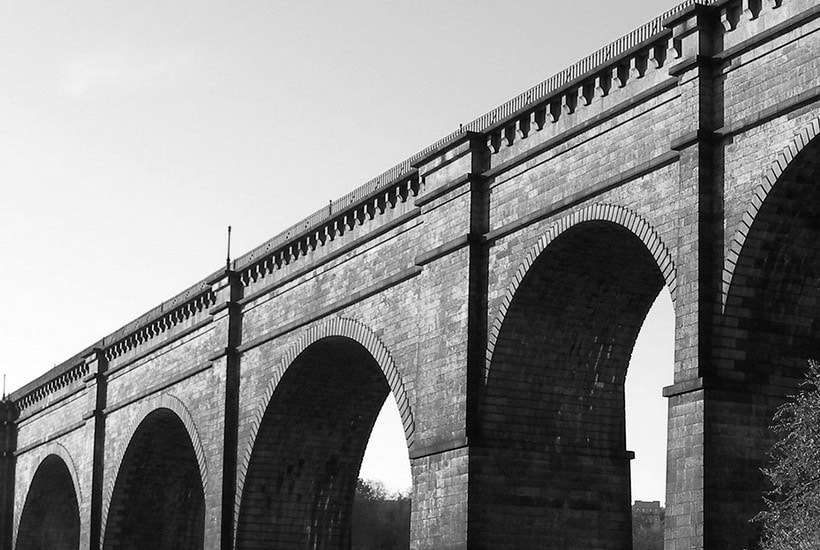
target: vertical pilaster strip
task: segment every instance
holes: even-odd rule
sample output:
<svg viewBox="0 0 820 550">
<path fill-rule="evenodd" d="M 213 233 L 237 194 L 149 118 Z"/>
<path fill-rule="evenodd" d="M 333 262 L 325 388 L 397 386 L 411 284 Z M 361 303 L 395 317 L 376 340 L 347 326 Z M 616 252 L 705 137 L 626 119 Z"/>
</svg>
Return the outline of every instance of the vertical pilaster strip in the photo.
<svg viewBox="0 0 820 550">
<path fill-rule="evenodd" d="M 90 535 L 88 544 L 91 550 L 98 550 L 101 546 L 103 514 L 102 506 L 104 482 L 105 440 L 105 427 L 106 421 L 104 411 L 107 405 L 107 374 L 108 362 L 102 350 L 95 349 L 83 359 L 88 367 L 88 373 L 84 379 L 86 390 L 92 401 L 85 419 L 93 419 L 92 483 L 91 490 L 90 521 L 89 529 Z"/>
<path fill-rule="evenodd" d="M 17 414 L 16 407 L 13 401 L 4 400 L 0 402 L 0 550 L 11 550 L 13 541 L 13 522 L 15 466 L 16 434 L 17 430 L 15 421 Z"/>
<path fill-rule="evenodd" d="M 214 290 L 218 298 L 218 305 L 212 310 L 217 322 L 227 323 L 225 348 L 211 357 L 212 361 L 224 355 L 225 361 L 225 383 L 223 439 L 223 465 L 221 495 L 221 510 L 220 549 L 229 550 L 233 547 L 236 493 L 238 438 L 240 363 L 238 348 L 241 342 L 242 314 L 239 302 L 243 295 L 243 286 L 238 273 L 228 269 L 220 279 L 214 282 Z M 225 316 L 220 321 L 219 316 Z"/>
<path fill-rule="evenodd" d="M 713 134 L 721 114 L 714 59 L 715 36 L 720 25 L 718 12 L 707 6 L 695 5 L 667 24 L 673 29 L 673 42 L 680 45 L 681 61 L 670 68 L 670 74 L 678 77 L 682 109 L 678 137 L 670 146 L 680 152 L 678 210 L 680 218 L 677 248 L 679 266 L 676 329 L 675 385 L 663 392 L 669 399 L 669 425 L 667 455 L 667 503 L 665 537 L 667 546 L 697 549 L 710 547 L 705 532 L 708 521 L 706 481 L 706 395 L 702 389 L 702 378 L 710 369 L 712 350 L 712 328 L 722 262 L 718 261 L 722 239 L 722 177 L 716 157 Z"/>
<path fill-rule="evenodd" d="M 486 171 L 489 157 L 488 140 L 490 136 L 467 131 L 462 133 L 443 149 L 417 163 L 423 193 L 417 200 L 423 222 L 416 263 L 425 269 L 419 278 L 419 343 L 415 379 L 414 406 L 429 413 L 424 424 L 415 431 L 414 445 L 410 453 L 413 482 L 413 497 L 411 517 L 411 547 L 420 549 L 468 549 L 470 505 L 470 439 L 478 430 L 477 413 L 486 344 L 486 309 L 487 261 L 483 236 L 487 215 L 487 190 L 480 173 Z M 465 308 L 445 315 L 456 291 Z"/>
<path fill-rule="evenodd" d="M 469 253 L 468 327 L 467 342 L 467 402 L 466 431 L 469 442 L 475 439 L 478 424 L 479 402 L 486 357 L 488 326 L 487 308 L 489 257 L 484 235 L 489 231 L 489 193 L 486 178 L 479 175 L 489 168 L 489 151 L 486 145 L 486 137 L 476 134 L 470 138 L 471 157 L 470 194 L 470 214 L 468 241 Z"/>
<path fill-rule="evenodd" d="M 472 152 L 472 162 L 470 180 L 470 219 L 468 239 L 469 247 L 469 279 L 467 339 L 467 355 L 466 428 L 467 440 L 470 445 L 480 445 L 479 423 L 480 419 L 480 400 L 484 374 L 488 332 L 488 290 L 489 256 L 488 249 L 484 236 L 489 230 L 489 219 L 490 215 L 489 192 L 486 178 L 478 175 L 489 168 L 490 151 L 486 146 L 486 138 L 477 136 L 469 141 Z M 468 547 L 472 544 L 471 539 L 473 506 L 468 504 L 467 531 L 467 543 Z M 474 481 L 471 475 L 468 479 L 468 500 L 472 499 Z"/>
</svg>

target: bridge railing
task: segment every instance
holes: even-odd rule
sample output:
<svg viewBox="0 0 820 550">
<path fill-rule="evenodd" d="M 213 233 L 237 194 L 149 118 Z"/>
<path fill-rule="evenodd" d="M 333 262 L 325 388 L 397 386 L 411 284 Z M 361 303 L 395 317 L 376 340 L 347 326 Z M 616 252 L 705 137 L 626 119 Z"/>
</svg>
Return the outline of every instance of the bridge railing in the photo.
<svg viewBox="0 0 820 550">
<path fill-rule="evenodd" d="M 101 348 L 105 350 L 106 359 L 110 361 L 130 351 L 195 316 L 207 314 L 209 308 L 215 305 L 216 296 L 208 283 L 203 281 L 181 293 L 157 307 L 103 339 Z"/>
<path fill-rule="evenodd" d="M 64 393 L 63 390 L 70 391 L 81 386 L 85 377 L 89 372 L 89 366 L 76 356 L 72 361 L 64 364 L 63 368 L 57 367 L 42 377 L 42 383 L 40 378 L 16 394 L 20 397 L 10 397 L 15 403 L 18 412 L 25 412 L 28 408 L 57 394 Z M 29 386 L 34 386 L 27 390 Z"/>
<path fill-rule="evenodd" d="M 418 193 L 419 184 L 415 165 L 444 147 L 464 137 L 467 133 L 492 134 L 489 139 L 492 144 L 498 141 L 498 128 L 513 118 L 558 98 L 572 86 L 578 87 L 580 81 L 632 55 L 638 50 L 647 48 L 672 32 L 664 27 L 664 22 L 696 4 L 710 4 L 716 0 L 688 0 L 539 84 L 520 94 L 493 110 L 454 131 L 365 184 L 329 204 L 235 260 L 233 266 L 247 285 L 287 265 L 350 229 L 367 218 L 373 218 L 376 212 L 385 212 L 385 201 L 392 207 L 396 202 L 391 197 L 403 199 Z"/>
<path fill-rule="evenodd" d="M 708 5 L 721 0 L 687 0 L 642 26 L 551 77 L 435 142 L 373 179 L 288 228 L 246 254 L 236 259 L 234 266 L 238 270 L 245 269 L 261 257 L 287 244 L 289 240 L 327 221 L 370 195 L 383 189 L 391 183 L 412 171 L 415 163 L 459 138 L 467 131 L 481 133 L 485 132 L 500 122 L 533 105 L 542 103 L 585 74 L 605 66 L 636 47 L 666 32 L 664 22 L 695 4 Z"/>
<path fill-rule="evenodd" d="M 209 282 L 201 281 L 151 310 L 97 342 L 28 384 L 10 394 L 7 399 L 15 402 L 17 410 L 22 413 L 33 406 L 49 404 L 49 399 L 71 393 L 82 388 L 90 371 L 85 359 L 96 350 L 102 350 L 107 360 L 112 360 L 131 351 L 196 316 L 208 315 L 208 309 L 214 305 L 216 297 Z"/>
<path fill-rule="evenodd" d="M 697 4 L 723 6 L 734 0 L 688 0 L 551 77 L 435 142 L 383 173 L 298 222 L 234 261 L 233 268 L 240 272 L 245 282 L 288 262 L 295 257 L 324 242 L 324 236 L 330 238 L 343 232 L 345 226 L 351 227 L 364 216 L 374 216 L 374 210 L 382 211 L 419 193 L 419 184 L 415 164 L 451 143 L 464 137 L 467 132 L 486 133 L 509 119 L 550 100 L 589 73 L 599 71 L 625 57 L 634 49 L 671 32 L 663 26 L 665 21 Z M 28 407 L 44 399 L 54 391 L 79 384 L 84 374 L 79 359 L 95 348 L 103 349 L 109 359 L 125 353 L 162 333 L 169 327 L 207 309 L 214 298 L 207 280 L 212 280 L 219 271 L 161 304 L 9 396 L 20 407 Z"/>
</svg>

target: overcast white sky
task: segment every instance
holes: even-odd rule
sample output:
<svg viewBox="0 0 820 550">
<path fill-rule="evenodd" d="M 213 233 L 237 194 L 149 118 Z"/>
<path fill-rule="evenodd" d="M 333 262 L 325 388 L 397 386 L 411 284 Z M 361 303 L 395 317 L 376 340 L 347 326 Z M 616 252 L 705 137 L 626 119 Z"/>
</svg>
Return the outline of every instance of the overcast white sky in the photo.
<svg viewBox="0 0 820 550">
<path fill-rule="evenodd" d="M 22 1 L 0 0 L 0 286 L 5 292 L 0 338 L 4 353 L 0 365 L 11 391 L 220 267 L 224 261 L 226 225 L 233 225 L 233 250 L 240 254 L 457 128 L 677 4 L 659 0 L 507 1 L 242 1 Z M 653 429 L 645 421 L 628 438 L 637 454 L 634 498 L 663 500 L 666 405 L 659 388 L 671 382 L 672 321 L 668 295 L 648 345 L 635 352 L 646 356 L 635 392 L 652 407 L 633 414 L 642 419 L 658 419 Z M 363 475 L 382 477 L 391 487 L 407 484 L 406 453 L 396 419 L 373 434 L 387 458 L 368 460 Z M 388 474 L 379 474 L 371 462 L 385 467 Z"/>
</svg>

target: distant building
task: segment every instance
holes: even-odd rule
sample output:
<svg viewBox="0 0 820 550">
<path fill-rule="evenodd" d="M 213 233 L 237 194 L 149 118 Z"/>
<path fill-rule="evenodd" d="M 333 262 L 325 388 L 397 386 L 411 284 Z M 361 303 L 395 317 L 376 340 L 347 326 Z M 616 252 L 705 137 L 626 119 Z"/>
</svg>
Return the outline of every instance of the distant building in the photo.
<svg viewBox="0 0 820 550">
<path fill-rule="evenodd" d="M 634 503 L 632 508 L 633 512 L 633 517 L 638 516 L 656 519 L 661 523 L 664 510 L 661 506 L 659 501 L 644 501 L 636 500 Z"/>
<path fill-rule="evenodd" d="M 665 509 L 661 506 L 659 501 L 635 501 L 632 507 L 633 537 L 633 550 L 662 550 L 663 546 L 663 526 Z"/>
</svg>

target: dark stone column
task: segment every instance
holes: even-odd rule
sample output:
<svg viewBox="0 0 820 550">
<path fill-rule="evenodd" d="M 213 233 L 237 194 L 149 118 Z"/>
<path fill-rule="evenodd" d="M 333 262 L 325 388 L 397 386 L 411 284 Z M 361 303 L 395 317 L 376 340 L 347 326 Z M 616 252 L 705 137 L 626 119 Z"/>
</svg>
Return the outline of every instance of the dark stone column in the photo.
<svg viewBox="0 0 820 550">
<path fill-rule="evenodd" d="M 101 543 L 102 507 L 104 480 L 105 438 L 105 416 L 104 411 L 107 404 L 107 385 L 106 374 L 108 362 L 102 350 L 96 349 L 84 359 L 89 368 L 89 374 L 85 377 L 86 388 L 93 402 L 91 407 L 85 416 L 86 420 L 93 419 L 93 451 L 91 500 L 90 517 L 90 539 L 88 543 L 88 548 L 95 550 L 99 548 Z M 84 517 L 81 521 L 87 521 Z"/>
<path fill-rule="evenodd" d="M 217 279 L 210 281 L 218 298 L 218 305 L 211 310 L 215 323 L 226 327 L 225 333 L 225 347 L 210 357 L 211 361 L 217 361 L 224 357 L 225 370 L 225 413 L 223 435 L 223 469 L 221 493 L 222 498 L 221 503 L 222 513 L 220 534 L 220 549 L 229 550 L 233 547 L 236 495 L 240 370 L 240 358 L 237 349 L 241 342 L 242 326 L 242 315 L 240 302 L 243 292 L 243 287 L 237 273 L 227 268 L 225 273 Z"/>
<path fill-rule="evenodd" d="M 0 550 L 12 550 L 15 468 L 16 432 L 15 420 L 17 415 L 16 406 L 12 401 L 4 400 L 0 402 Z"/>
<path fill-rule="evenodd" d="M 714 134 L 722 116 L 722 91 L 718 82 L 714 55 L 719 17 L 715 10 L 706 6 L 694 5 L 666 24 L 673 32 L 669 73 L 679 79 L 680 102 L 687 116 L 681 118 L 678 136 L 669 146 L 679 152 L 678 239 L 677 246 L 678 266 L 675 372 L 675 384 L 663 391 L 669 399 L 669 415 L 667 457 L 667 501 L 665 527 L 665 547 L 698 549 L 713 548 L 704 532 L 709 521 L 706 484 L 706 436 L 708 420 L 707 393 L 704 389 L 704 378 L 711 376 L 713 326 L 714 314 L 718 311 L 723 237 L 722 214 L 723 189 L 722 156 Z"/>
</svg>

